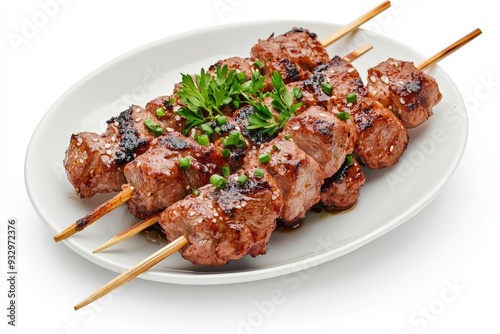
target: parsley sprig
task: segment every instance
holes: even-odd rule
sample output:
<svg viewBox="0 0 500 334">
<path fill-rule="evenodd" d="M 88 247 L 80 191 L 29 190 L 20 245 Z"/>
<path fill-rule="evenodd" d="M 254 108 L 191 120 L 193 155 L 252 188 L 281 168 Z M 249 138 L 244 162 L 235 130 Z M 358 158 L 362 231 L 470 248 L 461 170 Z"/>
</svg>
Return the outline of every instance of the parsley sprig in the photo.
<svg viewBox="0 0 500 334">
<path fill-rule="evenodd" d="M 267 106 L 262 103 L 262 95 L 259 96 L 258 102 L 250 102 L 254 108 L 255 112 L 254 114 L 250 115 L 248 129 L 253 130 L 258 130 L 264 134 L 273 135 L 278 128 L 283 128 L 285 124 L 288 120 L 302 104 L 302 102 L 293 103 L 295 98 L 299 99 L 303 96 L 301 90 L 297 87 L 291 90 L 288 90 L 280 73 L 274 72 L 271 78 L 274 87 L 269 96 L 272 97 L 271 106 L 280 112 L 277 118 L 273 115 Z"/>
<path fill-rule="evenodd" d="M 264 84 L 265 78 L 258 72 L 253 72 L 252 76 L 248 81 L 244 74 L 238 73 L 234 70 L 229 71 L 227 65 L 222 67 L 217 66 L 214 77 L 202 68 L 200 74 L 192 75 L 181 74 L 182 78 L 181 84 L 178 94 L 179 98 L 185 106 L 176 112 L 187 119 L 186 126 L 183 132 L 187 133 L 192 128 L 207 122 L 215 120 L 216 117 L 223 114 L 222 110 L 224 106 L 231 105 L 238 109 L 241 104 L 245 104 L 260 92 Z"/>
</svg>

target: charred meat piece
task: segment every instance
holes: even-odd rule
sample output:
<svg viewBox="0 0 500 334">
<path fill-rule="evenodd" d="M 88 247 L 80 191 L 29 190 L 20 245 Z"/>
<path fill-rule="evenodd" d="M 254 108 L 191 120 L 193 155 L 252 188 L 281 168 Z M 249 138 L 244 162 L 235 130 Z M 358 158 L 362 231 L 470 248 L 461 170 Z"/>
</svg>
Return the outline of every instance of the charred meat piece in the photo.
<svg viewBox="0 0 500 334">
<path fill-rule="evenodd" d="M 223 189 L 219 189 L 210 184 L 200 188 L 198 196 L 191 195 L 173 204 L 162 213 L 159 222 L 166 235 L 168 240 L 174 240 L 183 235 L 188 240 L 188 244 L 181 250 L 181 255 L 192 263 L 201 265 L 218 266 L 223 265 L 232 260 L 236 260 L 248 254 L 254 257 L 266 253 L 266 245 L 274 229 L 283 204 L 281 193 L 273 178 L 267 173 L 260 177 L 254 177 L 254 169 L 250 168 L 230 176 L 227 184 Z M 243 172 L 248 177 L 247 181 L 241 185 L 236 181 Z"/>
<path fill-rule="evenodd" d="M 305 217 L 306 212 L 313 205 L 319 201 L 320 188 L 324 179 L 324 173 L 319 164 L 298 147 L 292 140 L 286 140 L 281 135 L 272 141 L 263 145 L 256 151 L 250 152 L 245 163 L 246 166 L 255 166 L 264 170 L 269 173 L 274 178 L 280 189 L 283 196 L 284 205 L 279 218 L 284 226 L 292 226 L 299 220 Z M 267 155 L 269 159 L 262 159 Z"/>
<path fill-rule="evenodd" d="M 415 127 L 426 121 L 432 114 L 432 108 L 439 103 L 442 97 L 438 85 L 435 80 L 416 68 L 413 63 L 389 58 L 389 59 L 368 70 L 368 84 L 369 94 L 383 105 L 393 111 L 402 121 L 406 128 L 411 128 Z"/>
<path fill-rule="evenodd" d="M 321 188 L 321 204 L 328 210 L 346 210 L 355 205 L 358 199 L 359 192 L 365 181 L 365 177 L 362 169 L 358 162 L 353 158 L 351 162 L 346 161 L 336 173 L 331 177 L 326 179 Z"/>
<path fill-rule="evenodd" d="M 155 136 L 144 124 L 145 117 L 151 117 L 144 109 L 138 106 L 131 106 L 117 116 L 107 121 L 108 125 L 104 134 L 100 135 L 85 132 L 72 135 L 64 161 L 64 165 L 67 172 L 68 178 L 78 194 L 84 198 L 88 198 L 100 192 L 110 192 L 120 190 L 123 183 L 118 183 L 124 180 L 123 171 L 124 165 L 146 150 L 148 144 Z"/>
<path fill-rule="evenodd" d="M 126 183 L 126 179 L 123 172 L 123 164 L 117 164 L 116 159 L 116 154 L 119 149 L 115 137 L 114 141 L 108 137 L 104 137 L 92 132 L 83 132 L 72 135 L 70 141 L 63 163 L 69 180 L 74 187 L 77 193 L 83 198 L 88 198 L 98 193 L 114 192 L 120 190 L 122 184 Z"/>
<path fill-rule="evenodd" d="M 355 123 L 357 138 L 354 153 L 361 163 L 372 169 L 378 169 L 390 166 L 396 164 L 405 151 L 407 147 L 409 139 L 408 132 L 400 120 L 389 110 L 376 101 L 370 98 L 359 98 L 350 109 L 351 120 Z"/>
<path fill-rule="evenodd" d="M 208 183 L 211 175 L 220 172 L 225 163 L 223 158 L 213 145 L 203 146 L 191 139 L 174 132 L 158 138 L 151 143 L 151 148 L 132 162 L 126 165 L 124 172 L 129 185 L 134 187 L 132 198 L 126 203 L 132 215 L 139 218 L 147 218 L 162 211 L 173 203 L 183 198 L 192 191 Z M 189 159 L 189 166 L 180 166 L 180 158 Z"/>
<path fill-rule="evenodd" d="M 274 70 L 282 74 L 284 82 L 287 83 L 294 81 L 303 80 L 310 76 L 312 70 L 318 65 L 328 61 L 329 57 L 325 49 L 317 39 L 317 36 L 304 29 L 296 28 L 284 34 L 274 38 L 274 34 L 265 40 L 259 40 L 257 44 L 252 47 L 251 52 L 252 59 L 259 60 L 264 63 L 263 71 L 266 76 L 271 76 Z"/>
<path fill-rule="evenodd" d="M 316 161 L 322 168 L 326 177 L 332 176 L 340 167 L 348 154 L 351 154 L 354 148 L 354 138 L 351 127 L 339 119 L 334 114 L 326 112 L 323 108 L 316 106 L 312 106 L 302 113 L 291 118 L 284 127 L 283 133 L 289 134 L 297 146 Z"/>
</svg>

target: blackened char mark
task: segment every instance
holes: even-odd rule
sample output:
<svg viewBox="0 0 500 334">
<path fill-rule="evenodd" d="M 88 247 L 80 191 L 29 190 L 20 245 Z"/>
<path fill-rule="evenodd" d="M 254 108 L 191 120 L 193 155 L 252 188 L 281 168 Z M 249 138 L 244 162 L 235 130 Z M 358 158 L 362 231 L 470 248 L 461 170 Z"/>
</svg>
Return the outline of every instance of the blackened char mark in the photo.
<svg viewBox="0 0 500 334">
<path fill-rule="evenodd" d="M 301 80 L 300 79 L 300 73 L 298 69 L 296 64 L 294 62 L 287 58 L 283 58 L 280 62 L 283 66 L 285 70 L 284 76 L 283 79 L 284 83 L 288 83 Z"/>
<path fill-rule="evenodd" d="M 180 151 L 188 149 L 191 147 L 190 143 L 175 135 L 171 136 L 167 136 L 163 138 L 161 138 L 161 144 L 171 149 L 176 151 Z"/>
<path fill-rule="evenodd" d="M 120 134 L 119 143 L 121 150 L 116 152 L 115 164 L 118 165 L 132 161 L 135 157 L 139 149 L 144 148 L 148 144 L 148 140 L 139 137 L 139 132 L 134 127 L 134 120 L 132 116 L 133 107 L 132 106 L 120 113 L 117 117 L 113 117 L 107 121 L 107 124 L 118 123 L 119 133 Z"/>
<path fill-rule="evenodd" d="M 273 137 L 266 134 L 261 133 L 257 130 L 248 130 L 249 120 L 250 116 L 255 113 L 253 106 L 248 105 L 239 110 L 235 116 L 234 121 L 240 126 L 243 136 L 249 139 L 256 145 L 260 145 L 264 143 L 269 142 Z"/>
<path fill-rule="evenodd" d="M 293 30 L 288 31 L 283 35 L 287 35 L 293 33 L 306 33 L 312 38 L 317 38 L 317 34 L 313 33 L 308 30 L 301 27 L 295 27 L 291 29 Z"/>
</svg>

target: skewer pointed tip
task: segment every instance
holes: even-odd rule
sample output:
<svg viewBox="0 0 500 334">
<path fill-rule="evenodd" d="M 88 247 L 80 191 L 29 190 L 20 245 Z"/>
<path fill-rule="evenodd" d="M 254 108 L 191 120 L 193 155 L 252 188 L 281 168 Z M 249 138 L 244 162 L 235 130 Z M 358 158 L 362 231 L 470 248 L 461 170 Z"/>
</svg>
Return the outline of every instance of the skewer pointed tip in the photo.
<svg viewBox="0 0 500 334">
<path fill-rule="evenodd" d="M 133 267 L 118 276 L 78 304 L 74 306 L 75 311 L 87 305 L 100 298 L 119 287 L 136 277 L 174 253 L 186 245 L 188 241 L 184 236 L 181 236 L 173 241 Z"/>
<path fill-rule="evenodd" d="M 93 253 L 97 253 L 118 243 L 126 240 L 147 228 L 151 226 L 159 220 L 159 215 L 156 215 L 139 222 L 127 229 L 119 233 L 99 247 L 94 250 Z"/>
<path fill-rule="evenodd" d="M 97 220 L 113 210 L 130 199 L 132 195 L 134 188 L 131 186 L 127 186 L 120 192 L 112 198 L 99 206 L 94 210 L 65 229 L 54 237 L 54 241 L 58 242 L 65 239 L 78 232 L 84 229 L 92 224 Z"/>
</svg>

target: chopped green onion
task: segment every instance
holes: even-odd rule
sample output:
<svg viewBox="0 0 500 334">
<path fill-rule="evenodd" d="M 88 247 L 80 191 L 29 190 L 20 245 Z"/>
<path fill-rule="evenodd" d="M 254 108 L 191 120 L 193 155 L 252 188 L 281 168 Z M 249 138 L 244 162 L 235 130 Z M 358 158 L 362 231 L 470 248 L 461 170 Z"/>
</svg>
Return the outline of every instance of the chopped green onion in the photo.
<svg viewBox="0 0 500 334">
<path fill-rule="evenodd" d="M 321 87 L 323 91 L 323 92 L 329 96 L 333 95 L 332 94 L 333 89 L 332 85 L 329 84 L 325 82 L 323 82 L 321 83 Z"/>
<path fill-rule="evenodd" d="M 246 81 L 247 79 L 246 74 L 244 72 L 240 72 L 236 74 L 236 78 L 239 83 L 242 83 Z"/>
<path fill-rule="evenodd" d="M 196 138 L 196 139 L 200 145 L 204 146 L 208 146 L 210 142 L 209 139 L 208 135 L 204 134 L 202 135 L 198 135 Z"/>
<path fill-rule="evenodd" d="M 353 159 L 352 155 L 347 155 L 345 161 L 345 162 L 347 165 L 351 165 L 353 163 Z"/>
<path fill-rule="evenodd" d="M 264 63 L 260 60 L 258 60 L 254 62 L 253 65 L 259 68 L 263 68 L 264 67 Z"/>
<path fill-rule="evenodd" d="M 270 156 L 269 152 L 268 152 L 261 154 L 259 157 L 259 162 L 262 163 L 266 163 L 270 161 Z"/>
<path fill-rule="evenodd" d="M 351 118 L 350 117 L 350 116 L 348 112 L 339 112 L 341 113 L 337 113 L 336 115 L 340 120 L 345 121 Z"/>
<path fill-rule="evenodd" d="M 228 177 L 230 174 L 230 170 L 228 166 L 223 166 L 222 169 L 222 173 L 224 177 Z"/>
<path fill-rule="evenodd" d="M 215 118 L 215 120 L 217 125 L 220 126 L 221 126 L 227 123 L 227 119 L 226 116 L 222 115 L 220 115 Z"/>
<path fill-rule="evenodd" d="M 248 178 L 245 174 L 241 174 L 237 180 L 237 184 L 240 186 L 242 186 L 247 182 Z"/>
<path fill-rule="evenodd" d="M 301 89 L 297 87 L 296 87 L 294 88 L 293 89 L 293 93 L 295 98 L 300 99 L 303 97 L 303 94 Z"/>
<path fill-rule="evenodd" d="M 165 116 L 165 110 L 161 107 L 159 107 L 158 109 L 157 107 L 156 114 L 158 117 L 162 117 Z"/>
<path fill-rule="evenodd" d="M 258 168 L 254 170 L 254 176 L 258 178 L 259 178 L 263 177 L 264 173 L 264 170 L 260 169 L 259 170 Z"/>
<path fill-rule="evenodd" d="M 214 131 L 211 126 L 210 123 L 204 123 L 199 126 L 199 127 L 201 131 L 202 131 L 208 136 L 212 135 L 214 132 Z"/>
<path fill-rule="evenodd" d="M 191 159 L 187 157 L 182 157 L 178 159 L 179 167 L 179 168 L 183 169 L 187 169 L 190 168 L 191 164 Z"/>
<path fill-rule="evenodd" d="M 284 137 L 285 140 L 290 140 L 291 139 L 291 135 L 289 134 L 285 134 Z"/>
<path fill-rule="evenodd" d="M 192 194 L 196 196 L 199 196 L 200 192 L 196 189 L 193 188 L 192 190 Z"/>
<path fill-rule="evenodd" d="M 214 128 L 214 132 L 218 134 L 219 136 L 222 132 L 222 129 L 218 126 Z"/>
<path fill-rule="evenodd" d="M 146 119 L 144 122 L 144 123 L 148 129 L 152 132 L 154 136 L 159 136 L 163 134 L 163 128 L 150 119 Z"/>
<path fill-rule="evenodd" d="M 215 187 L 220 189 L 225 187 L 226 186 L 228 181 L 224 177 L 217 174 L 213 174 L 210 178 L 210 183 L 215 186 Z"/>
<path fill-rule="evenodd" d="M 273 147 L 274 150 L 276 151 L 280 151 L 281 150 L 278 146 L 274 144 Z"/>
<path fill-rule="evenodd" d="M 234 131 L 229 133 L 228 137 L 224 139 L 223 144 L 226 147 L 230 146 L 245 147 L 245 145 L 246 145 L 243 137 L 241 133 L 237 131 Z"/>
<path fill-rule="evenodd" d="M 229 149 L 225 149 L 221 151 L 222 156 L 225 157 L 229 157 L 231 155 L 231 151 Z"/>
<path fill-rule="evenodd" d="M 347 94 L 346 98 L 346 102 L 349 103 L 355 103 L 357 100 L 357 94 L 355 93 L 349 93 L 351 94 Z"/>
</svg>

